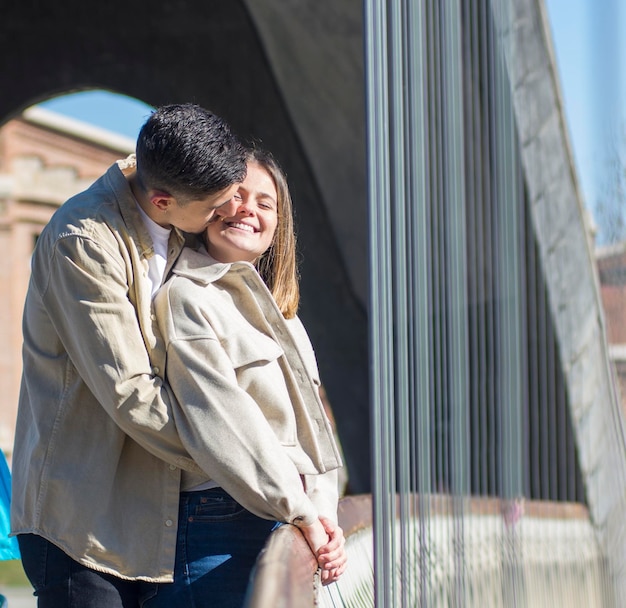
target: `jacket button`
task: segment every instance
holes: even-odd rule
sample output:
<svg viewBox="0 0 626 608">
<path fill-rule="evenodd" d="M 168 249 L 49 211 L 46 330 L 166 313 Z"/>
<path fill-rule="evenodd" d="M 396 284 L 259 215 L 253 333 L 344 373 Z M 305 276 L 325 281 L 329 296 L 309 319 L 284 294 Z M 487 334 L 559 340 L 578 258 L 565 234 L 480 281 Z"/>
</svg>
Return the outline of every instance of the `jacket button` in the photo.
<svg viewBox="0 0 626 608">
<path fill-rule="evenodd" d="M 173 521 L 171 519 L 167 519 L 165 522 L 165 524 L 167 527 L 171 527 L 173 525 Z"/>
<path fill-rule="evenodd" d="M 153 374 L 158 375 L 160 370 L 159 367 L 155 366 L 152 369 Z"/>
</svg>

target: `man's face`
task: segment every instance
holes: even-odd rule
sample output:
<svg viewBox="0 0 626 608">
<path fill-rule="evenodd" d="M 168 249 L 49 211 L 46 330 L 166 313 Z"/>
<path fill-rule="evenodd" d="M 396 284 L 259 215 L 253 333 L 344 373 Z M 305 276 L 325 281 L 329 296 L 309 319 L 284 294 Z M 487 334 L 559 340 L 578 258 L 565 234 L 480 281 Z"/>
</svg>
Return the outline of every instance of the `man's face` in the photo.
<svg viewBox="0 0 626 608">
<path fill-rule="evenodd" d="M 210 195 L 205 198 L 197 200 L 193 200 L 182 206 L 177 203 L 176 199 L 172 198 L 163 217 L 165 223 L 160 225 L 166 227 L 176 227 L 183 231 L 191 233 L 200 233 L 204 231 L 218 208 L 223 207 L 226 213 L 233 213 L 236 208 L 233 198 L 240 185 L 236 183 L 218 193 Z"/>
</svg>

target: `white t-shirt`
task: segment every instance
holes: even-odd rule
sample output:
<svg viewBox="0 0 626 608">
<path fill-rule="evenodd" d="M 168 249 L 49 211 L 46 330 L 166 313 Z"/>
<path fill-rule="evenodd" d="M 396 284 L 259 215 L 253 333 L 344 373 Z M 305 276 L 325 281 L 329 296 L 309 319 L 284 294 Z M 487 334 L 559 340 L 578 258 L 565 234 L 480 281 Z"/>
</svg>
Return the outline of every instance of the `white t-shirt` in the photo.
<svg viewBox="0 0 626 608">
<path fill-rule="evenodd" d="M 149 272 L 148 277 L 151 283 L 151 295 L 154 296 L 161 285 L 167 262 L 167 254 L 169 238 L 172 229 L 167 229 L 161 226 L 152 220 L 139 205 L 137 205 L 144 221 L 146 227 L 153 241 L 154 255 L 148 260 L 149 268 Z M 190 489 L 192 491 L 199 491 L 218 487 L 218 484 L 211 480 Z"/>
<path fill-rule="evenodd" d="M 149 270 L 148 277 L 151 283 L 151 295 L 153 297 L 161 285 L 167 262 L 167 255 L 168 245 L 171 229 L 162 227 L 151 219 L 139 205 L 137 205 L 144 221 L 144 223 L 153 241 L 154 255 L 148 260 Z"/>
</svg>

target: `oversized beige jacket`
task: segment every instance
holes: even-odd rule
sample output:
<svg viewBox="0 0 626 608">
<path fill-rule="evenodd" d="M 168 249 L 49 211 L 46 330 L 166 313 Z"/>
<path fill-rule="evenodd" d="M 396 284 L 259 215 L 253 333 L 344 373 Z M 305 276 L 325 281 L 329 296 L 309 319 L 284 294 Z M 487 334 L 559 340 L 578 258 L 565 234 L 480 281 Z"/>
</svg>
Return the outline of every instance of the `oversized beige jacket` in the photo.
<svg viewBox="0 0 626 608">
<path fill-rule="evenodd" d="M 174 415 L 182 436 L 197 434 L 205 439 L 193 443 L 204 448 L 198 452 L 189 444 L 190 454 L 206 473 L 246 508 L 262 517 L 288 522 L 310 524 L 321 514 L 337 521 L 337 470 L 342 463 L 319 394 L 320 382 L 312 346 L 299 319 L 285 320 L 267 288 L 253 266 L 245 261 L 222 265 L 204 251 L 185 248 L 176 262 L 172 276 L 154 298 L 154 308 L 166 350 L 166 379 L 180 404 Z M 207 479 L 186 475 L 184 487 Z"/>
<path fill-rule="evenodd" d="M 162 370 L 165 352 L 154 329 L 147 260 L 153 254 L 152 242 L 140 216 L 121 164 L 112 166 L 92 187 L 62 205 L 42 232 L 32 257 L 32 273 L 24 310 L 23 372 L 12 467 L 12 532 L 35 533 L 47 538 L 76 560 L 95 569 L 124 577 L 160 581 L 171 580 L 174 565 L 181 468 L 200 472 L 183 445 L 172 414 L 173 401 L 158 375 Z M 182 236 L 173 231 L 170 241 L 169 264 L 173 263 L 183 246 Z"/>
</svg>

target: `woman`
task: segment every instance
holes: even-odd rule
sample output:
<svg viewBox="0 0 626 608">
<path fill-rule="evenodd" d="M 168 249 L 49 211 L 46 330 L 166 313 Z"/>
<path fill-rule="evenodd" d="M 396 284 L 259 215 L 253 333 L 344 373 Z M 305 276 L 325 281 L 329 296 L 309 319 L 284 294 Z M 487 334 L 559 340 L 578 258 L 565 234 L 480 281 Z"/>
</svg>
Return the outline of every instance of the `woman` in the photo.
<svg viewBox="0 0 626 608">
<path fill-rule="evenodd" d="M 157 595 L 147 606 L 241 606 L 251 569 L 271 530 L 282 521 L 299 527 L 319 562 L 324 583 L 336 581 L 345 568 L 344 536 L 337 524 L 337 471 L 342 463 L 319 396 L 319 379 L 312 347 L 296 314 L 299 298 L 291 201 L 284 174 L 269 154 L 255 149 L 249 153 L 246 178 L 236 196 L 239 203 L 236 215 L 211 222 L 205 232 L 206 248 L 183 250 L 171 277 L 154 299 L 155 312 L 166 350 L 166 377 L 181 407 L 175 415 L 181 435 L 207 439 L 190 442 L 189 452 L 206 475 L 183 474 L 174 583 L 161 586 Z M 194 449 L 194 444 L 210 448 Z"/>
</svg>

